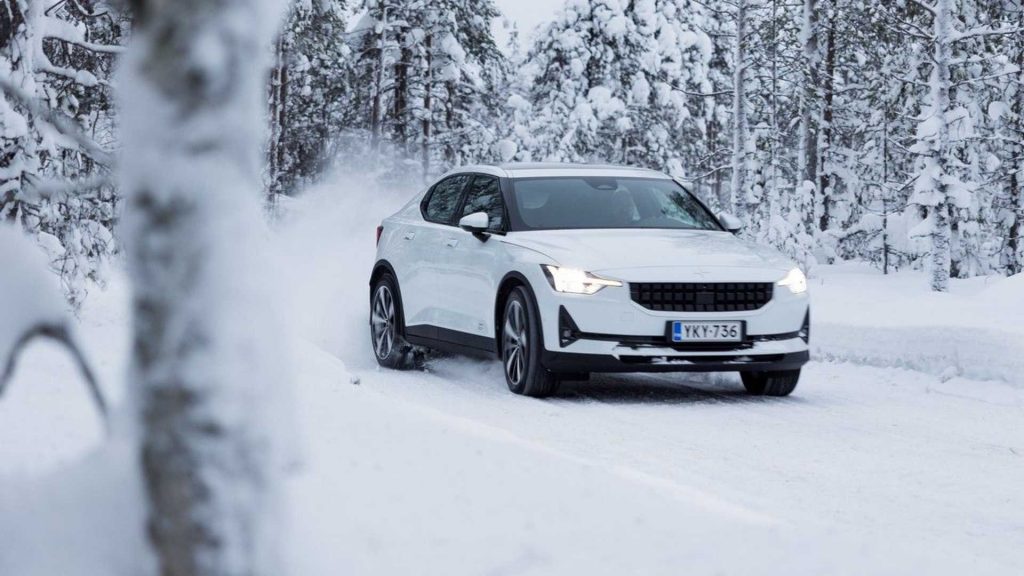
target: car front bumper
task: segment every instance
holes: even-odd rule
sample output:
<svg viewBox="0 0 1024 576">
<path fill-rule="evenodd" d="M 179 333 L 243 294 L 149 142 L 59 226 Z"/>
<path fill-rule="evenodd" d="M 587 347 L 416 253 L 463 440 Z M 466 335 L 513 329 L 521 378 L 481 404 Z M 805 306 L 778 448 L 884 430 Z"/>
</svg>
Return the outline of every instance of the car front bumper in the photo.
<svg viewBox="0 0 1024 576">
<path fill-rule="evenodd" d="M 541 362 L 548 370 L 561 373 L 602 372 L 750 372 L 788 370 L 798 369 L 809 361 L 809 351 L 770 353 L 748 351 L 716 354 L 689 352 L 683 353 L 670 349 L 652 350 L 645 354 L 626 353 L 619 355 L 586 354 L 544 351 Z"/>
<path fill-rule="evenodd" d="M 535 290 L 543 324 L 544 348 L 541 360 L 547 369 L 557 372 L 671 372 L 768 371 L 798 369 L 809 360 L 809 299 L 807 294 L 793 294 L 787 289 L 777 286 L 771 300 L 760 309 L 740 312 L 667 312 L 647 309 L 632 300 L 627 282 L 621 287 L 609 287 L 593 295 L 574 295 L 555 292 L 546 281 Z M 669 341 L 668 326 L 675 320 L 712 321 L 743 321 L 744 335 L 741 342 L 706 344 L 677 344 Z"/>
</svg>

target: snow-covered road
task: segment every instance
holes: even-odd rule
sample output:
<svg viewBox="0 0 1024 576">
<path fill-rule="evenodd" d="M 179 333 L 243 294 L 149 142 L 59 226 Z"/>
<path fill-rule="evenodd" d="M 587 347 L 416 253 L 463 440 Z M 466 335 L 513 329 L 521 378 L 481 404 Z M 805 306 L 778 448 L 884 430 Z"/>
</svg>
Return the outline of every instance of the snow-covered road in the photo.
<svg viewBox="0 0 1024 576">
<path fill-rule="evenodd" d="M 816 278 L 817 324 L 829 327 L 818 353 L 865 360 L 882 368 L 830 361 L 810 363 L 795 396 L 785 399 L 748 398 L 734 375 L 600 376 L 542 402 L 509 394 L 497 363 L 461 359 L 434 360 L 427 374 L 382 372 L 373 363 L 365 325 L 366 283 L 346 281 L 346 275 L 372 265 L 369 231 L 399 200 L 386 194 L 369 195 L 361 213 L 332 211 L 334 190 L 300 208 L 300 225 L 290 230 L 295 252 L 316 244 L 322 251 L 295 274 L 305 279 L 304 330 L 319 346 L 303 353 L 304 384 L 298 396 L 309 469 L 292 484 L 294 524 L 313 536 L 293 541 L 292 562 L 304 574 L 322 574 L 341 564 L 357 574 L 723 574 L 749 573 L 852 574 L 1024 574 L 1024 368 L 1024 304 L 1018 304 L 1021 278 L 986 292 L 985 279 L 954 287 L 966 296 L 930 296 L 918 274 L 884 278 L 867 269 L 839 270 Z M 993 369 L 971 364 L 973 356 L 939 359 L 921 334 L 956 342 L 962 324 L 1020 354 L 988 359 Z M 974 381 L 955 374 L 1010 375 L 1010 381 Z M 887 325 L 884 342 L 864 327 Z M 341 358 L 360 384 L 354 385 L 334 357 Z M 902 365 L 928 369 L 929 373 L 893 368 Z"/>
<path fill-rule="evenodd" d="M 302 526 L 303 538 L 294 541 L 293 562 L 302 574 L 325 574 L 342 565 L 353 573 L 490 574 L 699 574 L 728 573 L 1017 574 L 1024 568 L 1021 546 L 1024 541 L 1024 393 L 1005 385 L 954 379 L 944 383 L 916 372 L 821 363 L 810 364 L 798 396 L 781 400 L 747 398 L 733 377 L 653 376 L 596 378 L 591 384 L 573 386 L 555 399 L 540 401 L 511 396 L 504 387 L 498 364 L 454 359 L 435 361 L 429 374 L 395 374 L 357 365 L 358 386 L 347 379 L 320 380 L 331 371 L 330 360 L 307 357 L 301 364 L 311 371 L 299 398 L 310 468 L 293 483 L 294 526 Z"/>
<path fill-rule="evenodd" d="M 362 213 L 312 209 L 280 242 L 294 294 L 297 330 L 295 393 L 299 455 L 287 486 L 288 518 L 282 529 L 290 574 L 306 576 L 346 574 L 398 575 L 701 574 L 1023 574 L 1024 566 L 1024 379 L 1019 373 L 1022 306 L 1013 307 L 1021 278 L 994 287 L 1005 292 L 998 317 L 974 295 L 987 287 L 955 284 L 965 295 L 915 295 L 915 276 L 884 278 L 865 271 L 817 276 L 815 322 L 829 327 L 815 343 L 820 356 L 868 360 L 873 365 L 812 361 L 793 398 L 747 398 L 734 375 L 597 376 L 586 384 L 570 384 L 555 399 L 535 400 L 509 394 L 497 363 L 457 358 L 432 358 L 426 372 L 381 372 L 373 362 L 366 332 L 366 272 L 372 259 L 372 223 L 396 201 L 385 197 L 381 206 L 368 199 Z M 11 391 L 0 403 L 0 574 L 17 576 L 146 574 L 133 455 L 124 445 L 106 443 L 71 365 L 57 348 L 39 344 L 27 352 Z M 108 292 L 92 297 L 81 316 L 85 345 L 116 405 L 122 402 L 127 319 L 125 284 L 116 278 Z M 964 354 L 944 364 L 918 335 L 956 334 L 961 325 L 1007 343 L 996 370 L 981 370 L 971 347 L 952 345 Z M 886 340 L 872 341 L 870 327 L 886 324 Z"/>
</svg>

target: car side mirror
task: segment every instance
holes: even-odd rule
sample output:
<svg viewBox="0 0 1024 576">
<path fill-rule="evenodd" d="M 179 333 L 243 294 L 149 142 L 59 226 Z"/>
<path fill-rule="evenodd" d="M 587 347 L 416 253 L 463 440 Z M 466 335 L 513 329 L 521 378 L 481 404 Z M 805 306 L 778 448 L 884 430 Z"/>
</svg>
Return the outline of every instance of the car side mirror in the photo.
<svg viewBox="0 0 1024 576">
<path fill-rule="evenodd" d="M 719 214 L 719 220 L 726 230 L 734 234 L 735 234 L 742 230 L 743 224 L 741 220 L 732 214 L 724 212 Z"/>
<path fill-rule="evenodd" d="M 462 217 L 458 223 L 459 227 L 474 234 L 483 234 L 488 230 L 490 223 L 490 218 L 486 212 L 476 212 Z"/>
</svg>

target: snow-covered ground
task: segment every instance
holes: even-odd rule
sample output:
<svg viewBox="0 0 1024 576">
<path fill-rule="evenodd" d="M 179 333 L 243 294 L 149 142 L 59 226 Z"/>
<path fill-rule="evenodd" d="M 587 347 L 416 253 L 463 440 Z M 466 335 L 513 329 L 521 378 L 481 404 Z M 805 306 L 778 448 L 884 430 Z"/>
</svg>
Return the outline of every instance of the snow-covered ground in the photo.
<svg viewBox="0 0 1024 576">
<path fill-rule="evenodd" d="M 815 355 L 793 398 L 747 398 L 733 375 L 601 376 L 542 402 L 509 394 L 496 363 L 454 358 L 433 358 L 426 373 L 380 372 L 373 362 L 365 329 L 366 276 L 373 257 L 373 229 L 380 217 L 407 198 L 379 191 L 326 190 L 295 203 L 279 232 L 282 272 L 292 287 L 292 313 L 301 334 L 294 381 L 300 449 L 287 489 L 289 516 L 281 531 L 288 565 L 295 575 L 376 574 L 1024 574 L 1024 299 L 1023 278 L 955 281 L 952 295 L 929 294 L 923 274 L 908 272 L 887 277 L 854 265 L 819 268 L 812 276 Z M 25 357 L 9 393 L 0 403 L 0 575 L 97 575 L 146 573 L 137 488 L 126 473 L 134 457 L 124 446 L 103 441 L 103 432 L 72 366 L 58 349 L 37 343 Z M 116 277 L 107 292 L 93 294 L 82 313 L 81 333 L 114 405 L 124 401 L 122 368 L 127 347 L 126 285 Z"/>
</svg>

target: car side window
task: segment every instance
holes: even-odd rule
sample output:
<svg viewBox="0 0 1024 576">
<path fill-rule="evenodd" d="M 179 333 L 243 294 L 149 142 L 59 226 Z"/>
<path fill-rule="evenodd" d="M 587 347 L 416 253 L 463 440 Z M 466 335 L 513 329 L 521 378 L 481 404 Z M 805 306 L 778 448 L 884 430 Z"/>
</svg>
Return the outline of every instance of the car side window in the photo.
<svg viewBox="0 0 1024 576">
<path fill-rule="evenodd" d="M 423 216 L 427 221 L 444 224 L 451 224 L 452 218 L 458 206 L 465 184 L 470 180 L 470 175 L 457 175 L 446 179 L 436 185 L 428 198 L 423 210 Z"/>
<path fill-rule="evenodd" d="M 498 179 L 490 176 L 476 176 L 469 189 L 460 217 L 479 212 L 486 212 L 490 218 L 489 230 L 502 230 L 504 226 L 504 219 L 505 211 Z"/>
</svg>

